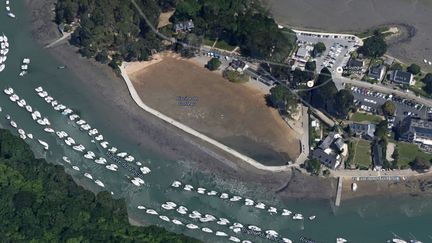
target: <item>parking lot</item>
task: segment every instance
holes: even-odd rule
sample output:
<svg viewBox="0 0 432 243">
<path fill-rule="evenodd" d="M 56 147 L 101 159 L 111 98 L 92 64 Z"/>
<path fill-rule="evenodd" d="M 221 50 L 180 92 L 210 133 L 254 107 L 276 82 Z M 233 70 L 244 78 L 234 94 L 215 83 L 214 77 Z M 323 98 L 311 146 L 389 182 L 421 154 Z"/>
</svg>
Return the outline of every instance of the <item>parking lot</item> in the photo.
<svg viewBox="0 0 432 243">
<path fill-rule="evenodd" d="M 322 42 L 326 45 L 326 49 L 320 57 L 316 57 L 315 59 L 317 66 L 317 73 L 324 67 L 328 67 L 332 72 L 336 71 L 336 68 L 345 66 L 350 57 L 350 53 L 356 49 L 360 45 L 360 40 L 356 37 L 352 35 L 321 34 L 314 34 L 307 32 L 299 32 L 298 30 L 297 35 L 298 43 L 304 45 L 314 45 L 315 43 Z"/>
<path fill-rule="evenodd" d="M 351 90 L 353 94 L 356 106 L 360 109 L 373 114 L 377 114 L 381 109 L 382 105 L 388 100 L 393 101 L 396 107 L 395 118 L 395 124 L 403 119 L 408 116 L 418 117 L 422 119 L 432 119 L 432 109 L 425 106 L 417 103 L 411 100 L 403 99 L 399 97 L 387 94 L 376 92 L 366 88 L 361 88 L 352 86 Z"/>
</svg>

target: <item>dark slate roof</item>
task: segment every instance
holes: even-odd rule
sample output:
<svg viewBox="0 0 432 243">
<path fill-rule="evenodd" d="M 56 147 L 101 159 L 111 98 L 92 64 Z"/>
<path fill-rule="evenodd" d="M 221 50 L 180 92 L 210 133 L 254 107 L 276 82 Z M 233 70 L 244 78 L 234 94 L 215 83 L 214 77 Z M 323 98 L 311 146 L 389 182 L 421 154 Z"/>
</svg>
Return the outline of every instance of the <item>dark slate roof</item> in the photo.
<svg viewBox="0 0 432 243">
<path fill-rule="evenodd" d="M 362 68 L 363 66 L 363 61 L 356 59 L 351 58 L 348 62 L 347 65 L 349 67 L 357 67 Z"/>
<path fill-rule="evenodd" d="M 328 167 L 333 168 L 335 168 L 337 163 L 337 155 L 333 154 L 328 154 L 324 152 L 324 150 L 318 148 L 312 151 L 312 157 L 319 160 L 320 162 Z"/>
<path fill-rule="evenodd" d="M 378 143 L 376 141 L 373 145 L 372 150 L 372 158 L 374 166 L 375 167 L 382 167 L 382 150 Z"/>
<path fill-rule="evenodd" d="M 375 124 L 369 123 L 352 123 L 351 125 L 350 123 L 350 128 L 351 132 L 355 133 L 359 133 L 362 135 L 366 135 L 372 138 L 374 137 L 375 130 L 376 128 Z"/>
<path fill-rule="evenodd" d="M 177 23 L 174 25 L 175 31 L 187 31 L 185 30 L 189 31 L 194 28 L 194 24 L 192 20 L 188 20 L 190 21 L 186 21 L 178 23 Z"/>
<path fill-rule="evenodd" d="M 343 147 L 344 143 L 342 139 L 340 138 L 338 138 L 334 143 L 334 144 L 337 148 L 340 152 L 341 151 Z"/>
<path fill-rule="evenodd" d="M 331 131 L 328 135 L 319 146 L 320 148 L 325 149 L 329 148 L 331 144 L 332 144 L 334 140 L 334 135 L 336 135 L 332 132 Z"/>
<path fill-rule="evenodd" d="M 233 68 L 237 69 L 238 68 L 244 69 L 246 65 L 246 63 L 240 60 L 234 59 L 236 60 L 233 60 L 230 64 Z"/>
<path fill-rule="evenodd" d="M 386 68 L 382 65 L 379 65 L 377 66 L 371 67 L 369 70 L 368 76 L 376 79 L 380 79 L 381 77 L 381 73 L 384 68 Z"/>
<path fill-rule="evenodd" d="M 414 118 L 409 116 L 404 119 L 401 125 L 401 135 L 406 137 L 408 133 L 414 134 L 419 137 L 424 137 L 432 139 L 432 121 L 424 120 L 418 118 Z"/>
<path fill-rule="evenodd" d="M 391 77 L 392 81 L 409 84 L 409 83 L 411 79 L 412 75 L 411 73 L 398 70 L 394 71 Z"/>
</svg>

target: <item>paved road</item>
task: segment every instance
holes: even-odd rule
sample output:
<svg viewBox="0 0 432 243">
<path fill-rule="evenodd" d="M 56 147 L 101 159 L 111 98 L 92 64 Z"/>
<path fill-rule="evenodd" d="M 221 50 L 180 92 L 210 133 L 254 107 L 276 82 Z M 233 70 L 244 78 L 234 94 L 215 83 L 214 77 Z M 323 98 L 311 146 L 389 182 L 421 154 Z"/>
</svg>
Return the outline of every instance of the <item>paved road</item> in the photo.
<svg viewBox="0 0 432 243">
<path fill-rule="evenodd" d="M 348 83 L 353 85 L 359 87 L 369 88 L 376 91 L 387 94 L 394 94 L 402 98 L 409 99 L 416 101 L 416 102 L 427 106 L 432 107 L 432 100 L 423 97 L 419 97 L 412 93 L 407 93 L 399 90 L 395 90 L 386 86 L 379 84 L 371 84 L 367 82 L 356 80 L 352 80 L 348 78 L 337 76 L 339 75 L 334 75 L 333 80 L 336 84 Z"/>
</svg>

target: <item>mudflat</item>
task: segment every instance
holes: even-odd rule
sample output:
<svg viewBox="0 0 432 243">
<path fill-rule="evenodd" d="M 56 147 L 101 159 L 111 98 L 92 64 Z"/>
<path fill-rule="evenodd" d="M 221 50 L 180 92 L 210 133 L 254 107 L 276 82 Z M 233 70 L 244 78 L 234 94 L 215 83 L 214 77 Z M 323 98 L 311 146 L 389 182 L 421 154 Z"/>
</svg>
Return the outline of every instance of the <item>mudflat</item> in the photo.
<svg viewBox="0 0 432 243">
<path fill-rule="evenodd" d="M 137 70 L 136 65 L 126 69 L 142 100 L 151 107 L 191 127 L 196 130 L 209 136 L 267 165 L 282 165 L 298 157 L 300 150 L 300 144 L 297 133 L 288 126 L 279 115 L 277 111 L 267 106 L 264 92 L 246 85 L 231 83 L 222 78 L 220 74 L 209 71 L 191 61 L 182 59 L 173 55 L 164 55 L 162 59 L 150 65 L 143 64 L 144 68 Z"/>
</svg>

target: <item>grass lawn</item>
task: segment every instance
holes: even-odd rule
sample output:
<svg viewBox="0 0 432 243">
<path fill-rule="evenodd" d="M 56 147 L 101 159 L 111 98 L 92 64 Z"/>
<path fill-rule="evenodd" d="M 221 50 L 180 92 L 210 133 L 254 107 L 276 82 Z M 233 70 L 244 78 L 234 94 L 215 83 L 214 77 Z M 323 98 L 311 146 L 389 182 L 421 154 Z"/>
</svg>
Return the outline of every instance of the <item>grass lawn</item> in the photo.
<svg viewBox="0 0 432 243">
<path fill-rule="evenodd" d="M 369 141 L 363 140 L 359 140 L 357 141 L 353 141 L 354 145 L 354 150 L 349 153 L 354 153 L 353 156 L 353 163 L 360 168 L 367 168 L 371 167 L 372 163 L 371 152 L 371 145 Z"/>
<path fill-rule="evenodd" d="M 212 40 L 204 38 L 203 40 L 203 44 L 209 46 L 213 46 L 214 42 L 214 40 Z"/>
<path fill-rule="evenodd" d="M 404 142 L 395 142 L 399 153 L 399 166 L 406 166 L 411 162 L 418 156 L 427 160 L 428 160 L 432 159 L 432 154 L 428 154 L 419 149 L 417 145 L 415 144 L 408 143 Z"/>
<path fill-rule="evenodd" d="M 235 46 L 232 46 L 225 42 L 226 41 L 220 40 L 216 43 L 215 47 L 221 49 L 229 51 L 231 51 L 235 49 Z"/>
<path fill-rule="evenodd" d="M 384 119 L 380 116 L 367 114 L 365 113 L 363 113 L 357 112 L 352 115 L 350 120 L 355 121 L 353 122 L 358 122 L 369 121 L 374 123 L 378 123 Z"/>
</svg>

